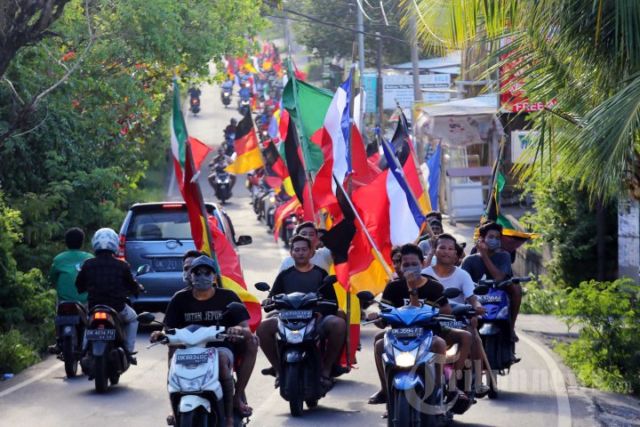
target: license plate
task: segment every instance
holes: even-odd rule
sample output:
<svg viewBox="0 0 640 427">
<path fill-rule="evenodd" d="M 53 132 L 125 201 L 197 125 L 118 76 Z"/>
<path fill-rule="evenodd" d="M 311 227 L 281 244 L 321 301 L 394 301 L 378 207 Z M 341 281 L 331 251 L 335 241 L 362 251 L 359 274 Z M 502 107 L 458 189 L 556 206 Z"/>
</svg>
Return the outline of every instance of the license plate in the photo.
<svg viewBox="0 0 640 427">
<path fill-rule="evenodd" d="M 412 327 L 410 328 L 399 328 L 393 329 L 393 333 L 395 337 L 400 338 L 414 338 L 422 335 L 423 333 L 423 328 L 419 327 Z"/>
<path fill-rule="evenodd" d="M 182 258 L 153 258 L 153 269 L 158 272 L 175 271 L 182 271 Z"/>
<path fill-rule="evenodd" d="M 65 316 L 56 316 L 55 319 L 55 324 L 58 325 L 75 325 L 80 323 L 80 316 L 74 315 L 67 315 Z"/>
<path fill-rule="evenodd" d="M 441 327 L 446 327 L 452 329 L 466 329 L 467 325 L 465 322 L 461 321 L 444 321 L 440 322 Z"/>
<path fill-rule="evenodd" d="M 90 329 L 86 331 L 86 339 L 94 341 L 103 341 L 101 340 L 110 341 L 115 340 L 116 334 L 116 329 Z"/>
<path fill-rule="evenodd" d="M 288 311 L 282 311 L 280 314 L 280 318 L 286 320 L 304 320 L 311 319 L 313 314 L 312 310 L 290 310 Z"/>
<path fill-rule="evenodd" d="M 180 354 L 176 355 L 176 363 L 185 365 L 189 364 L 200 364 L 207 363 L 209 357 L 209 353 L 199 353 L 195 354 Z"/>
</svg>

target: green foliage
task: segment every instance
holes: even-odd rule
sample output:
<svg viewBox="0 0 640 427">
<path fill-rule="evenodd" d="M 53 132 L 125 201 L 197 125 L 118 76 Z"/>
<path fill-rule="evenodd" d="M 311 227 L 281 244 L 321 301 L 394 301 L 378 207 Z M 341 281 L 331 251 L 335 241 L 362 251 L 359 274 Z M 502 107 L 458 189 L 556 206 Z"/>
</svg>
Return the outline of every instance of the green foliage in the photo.
<svg viewBox="0 0 640 427">
<path fill-rule="evenodd" d="M 570 181 L 565 180 L 552 173 L 541 175 L 528 183 L 527 190 L 533 195 L 535 211 L 522 220 L 532 225 L 533 231 L 542 234 L 541 240 L 551 245 L 553 258 L 546 266 L 551 283 L 565 283 L 571 286 L 576 285 L 582 281 L 597 278 L 596 214 L 585 192 L 577 189 L 578 186 Z M 617 208 L 612 204 L 605 207 L 606 217 L 606 271 L 614 275 L 617 259 Z"/>
<path fill-rule="evenodd" d="M 533 281 L 526 284 L 524 288 L 524 294 L 521 305 L 520 312 L 524 314 L 556 314 L 563 305 L 566 295 L 565 291 L 559 287 L 555 286 L 544 286 L 542 282 Z"/>
<path fill-rule="evenodd" d="M 582 282 L 578 288 L 571 290 L 568 294 L 561 312 L 569 325 L 580 325 L 581 329 L 577 340 L 569 344 L 561 344 L 557 350 L 562 354 L 567 364 L 574 369 L 579 379 L 588 386 L 619 392 L 632 392 L 640 395 L 640 306 L 640 290 L 630 279 L 622 279 L 611 282 Z"/>
<path fill-rule="evenodd" d="M 38 355 L 23 336 L 18 330 L 11 330 L 5 333 L 0 333 L 0 372 L 8 372 L 13 373 L 18 372 L 37 362 L 39 359 Z"/>
</svg>

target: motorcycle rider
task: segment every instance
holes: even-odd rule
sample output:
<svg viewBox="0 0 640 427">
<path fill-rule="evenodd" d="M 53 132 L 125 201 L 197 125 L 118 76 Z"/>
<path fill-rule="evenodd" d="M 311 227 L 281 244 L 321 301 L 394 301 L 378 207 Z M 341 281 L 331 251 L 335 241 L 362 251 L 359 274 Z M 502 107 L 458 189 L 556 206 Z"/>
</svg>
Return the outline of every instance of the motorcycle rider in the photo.
<svg viewBox="0 0 640 427">
<path fill-rule="evenodd" d="M 320 241 L 318 235 L 318 230 L 312 221 L 307 221 L 300 224 L 296 227 L 294 235 L 298 235 L 308 238 L 312 243 L 312 250 L 310 262 L 314 265 L 319 267 L 328 273 L 333 263 L 331 252 L 327 247 L 320 247 Z M 295 261 L 293 256 L 289 256 L 282 261 L 279 272 L 281 272 L 294 266 Z"/>
<path fill-rule="evenodd" d="M 451 308 L 443 293 L 445 287 L 433 278 L 421 273 L 424 257 L 420 248 L 414 244 L 405 244 L 400 249 L 401 259 L 400 270 L 403 277 L 387 284 L 382 295 L 382 301 L 395 307 L 401 307 L 407 305 L 420 306 L 424 302 L 438 307 L 442 314 L 451 314 Z M 462 371 L 471 346 L 471 334 L 464 330 L 443 328 L 440 334 L 444 339 L 435 335 L 431 351 L 440 354 L 443 360 L 446 353 L 446 344 L 458 343 L 459 348 L 459 357 L 453 366 L 458 371 Z M 379 339 L 374 344 L 374 355 L 382 388 L 368 400 L 370 404 L 386 403 L 387 397 L 382 356 L 384 349 L 384 339 Z M 454 383 L 450 391 L 449 400 L 457 396 L 460 399 L 469 399 L 464 393 L 455 389 Z M 435 363 L 439 373 L 435 378 L 440 378 L 442 371 L 442 363 Z M 376 326 L 384 329 L 385 325 L 381 322 L 377 322 Z M 376 318 L 375 313 L 369 320 Z"/>
<path fill-rule="evenodd" d="M 294 265 L 280 272 L 276 278 L 269 294 L 269 298 L 279 294 L 289 294 L 295 292 L 319 292 L 324 299 L 337 302 L 337 298 L 333 286 L 326 286 L 321 289 L 324 278 L 328 275 L 326 271 L 311 262 L 313 244 L 311 240 L 301 234 L 297 234 L 291 239 L 290 252 Z M 332 367 L 337 360 L 344 345 L 346 334 L 346 323 L 344 319 L 336 315 L 337 309 L 330 312 L 323 312 L 318 324 L 318 329 L 322 338 L 327 340 L 326 350 L 323 356 L 321 372 L 321 384 L 324 390 L 328 391 L 333 385 L 333 380 L 331 376 Z M 279 376 L 279 365 L 276 337 L 278 321 L 277 317 L 264 319 L 258 328 L 257 333 L 260 340 L 260 346 L 271 365 L 274 372 Z"/>
<path fill-rule="evenodd" d="M 479 317 L 486 313 L 484 308 L 480 303 L 476 295 L 473 293 L 475 285 L 470 275 L 466 271 L 461 268 L 456 266 L 458 259 L 457 247 L 459 247 L 455 238 L 449 234 L 440 234 L 437 239 L 435 254 L 437 263 L 422 270 L 422 274 L 428 275 L 439 281 L 446 288 L 454 288 L 458 289 L 462 292 L 460 296 L 450 301 L 461 304 L 471 304 Z M 471 353 L 470 355 L 474 366 L 480 366 L 482 356 L 481 349 L 482 343 L 477 333 L 477 317 L 473 317 L 470 321 L 468 330 L 472 335 Z"/>
<path fill-rule="evenodd" d="M 229 165 L 233 163 L 232 158 L 226 154 L 224 148 L 220 147 L 217 152 L 216 156 L 213 158 L 209 164 L 210 169 L 212 169 L 208 178 L 211 185 L 215 190 L 215 177 L 218 169 L 226 169 Z M 233 188 L 235 184 L 236 180 L 236 175 L 229 173 L 229 188 Z"/>
<path fill-rule="evenodd" d="M 224 135 L 226 141 L 228 139 L 235 135 L 237 126 L 237 120 L 233 117 L 230 121 L 229 125 L 226 126 L 224 130 Z"/>
<path fill-rule="evenodd" d="M 88 259 L 83 263 L 75 283 L 78 293 L 88 292 L 89 309 L 97 305 L 106 305 L 117 311 L 125 333 L 125 349 L 130 363 L 136 366 L 137 362 L 134 350 L 138 324 L 135 310 L 127 304 L 129 295 L 137 295 L 144 288 L 136 282 L 131 272 L 129 264 L 115 257 L 119 247 L 119 241 L 118 234 L 111 228 L 101 228 L 95 232 L 91 242 L 95 253 L 95 258 Z"/>
<path fill-rule="evenodd" d="M 65 301 L 74 301 L 86 306 L 87 302 L 87 293 L 78 293 L 75 282 L 83 262 L 88 259 L 93 258 L 92 254 L 81 250 L 85 235 L 80 228 L 75 227 L 67 230 L 64 237 L 67 249 L 54 257 L 48 276 L 49 282 L 56 290 L 58 302 Z M 59 352 L 61 343 L 58 339 L 56 343 L 52 348 Z"/>
<path fill-rule="evenodd" d="M 512 277 L 511 260 L 509 253 L 501 249 L 502 226 L 494 222 L 487 222 L 479 228 L 479 238 L 476 246 L 477 252 L 468 256 L 463 260 L 461 268 L 467 271 L 470 275 L 475 284 L 484 277 L 499 282 L 508 279 Z M 504 289 L 509 296 L 511 318 L 512 340 L 517 343 L 518 338 L 515 332 L 515 324 L 520 308 L 522 297 L 522 287 L 518 284 L 511 284 Z"/>
<path fill-rule="evenodd" d="M 203 255 L 192 260 L 189 274 L 192 287 L 181 290 L 173 296 L 167 308 L 164 320 L 165 328 L 183 328 L 189 325 L 213 326 L 218 324 L 224 311 L 231 302 L 242 302 L 233 291 L 219 287 L 219 280 L 216 263 L 209 256 Z M 245 311 L 246 317 L 230 319 L 228 315 L 221 319 L 220 326 L 225 326 L 230 342 L 217 345 L 220 364 L 220 378 L 224 393 L 227 426 L 233 426 L 233 409 L 236 408 L 243 417 L 251 416 L 252 408 L 246 403 L 245 390 L 255 364 L 258 348 L 257 338 L 251 331 L 248 324 L 249 316 Z M 233 377 L 233 367 L 236 360 L 242 360 L 237 371 L 237 382 L 234 394 Z M 151 342 L 157 341 L 162 335 L 162 331 L 154 331 L 149 338 Z"/>
</svg>

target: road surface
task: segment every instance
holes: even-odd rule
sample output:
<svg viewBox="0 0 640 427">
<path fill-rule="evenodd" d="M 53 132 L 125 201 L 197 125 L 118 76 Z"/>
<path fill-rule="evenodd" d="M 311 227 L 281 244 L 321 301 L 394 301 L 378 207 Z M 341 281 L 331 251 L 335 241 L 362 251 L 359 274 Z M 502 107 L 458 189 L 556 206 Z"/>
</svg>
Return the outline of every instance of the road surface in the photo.
<svg viewBox="0 0 640 427">
<path fill-rule="evenodd" d="M 9 380 L 0 383 L 0 426 L 53 426 L 84 427 L 91 425 L 139 427 L 162 426 L 169 411 L 166 389 L 166 348 L 159 346 L 146 350 L 150 329 L 142 329 L 137 339 L 138 366 L 133 366 L 122 377 L 119 384 L 103 395 L 96 394 L 93 385 L 85 376 L 66 380 L 62 363 L 51 357 Z M 482 399 L 464 415 L 456 417 L 455 425 L 474 426 L 554 426 L 570 426 L 570 412 L 561 375 L 553 361 L 537 343 L 522 332 L 518 352 L 524 359 L 513 368 L 508 377 L 499 377 L 500 397 L 496 400 Z M 381 417 L 385 405 L 369 406 L 366 399 L 378 388 L 372 353 L 372 339 L 378 330 L 370 325 L 362 330 L 362 351 L 357 354 L 359 368 L 340 378 L 335 387 L 320 403 L 318 408 L 306 412 L 301 419 L 290 418 L 288 405 L 273 386 L 273 378 L 261 376 L 260 370 L 268 365 L 261 353 L 247 392 L 249 404 L 255 409 L 249 425 L 256 426 L 381 426 L 387 424 Z M 256 219 L 250 207 L 248 194 L 241 176 L 234 189 L 234 196 L 225 208 L 233 220 L 237 234 L 250 234 L 254 244 L 239 248 L 247 284 L 260 281 L 272 282 L 285 251 Z M 223 109 L 217 88 L 203 88 L 201 113 L 196 117 L 185 113 L 189 133 L 216 148 L 222 140 L 222 131 L 231 117 L 241 118 L 234 109 Z M 206 162 L 200 180 L 206 201 L 215 201 L 212 190 L 206 181 L 207 169 Z M 175 189 L 169 189 L 168 198 L 180 197 Z M 261 299 L 265 296 L 255 291 Z"/>
</svg>

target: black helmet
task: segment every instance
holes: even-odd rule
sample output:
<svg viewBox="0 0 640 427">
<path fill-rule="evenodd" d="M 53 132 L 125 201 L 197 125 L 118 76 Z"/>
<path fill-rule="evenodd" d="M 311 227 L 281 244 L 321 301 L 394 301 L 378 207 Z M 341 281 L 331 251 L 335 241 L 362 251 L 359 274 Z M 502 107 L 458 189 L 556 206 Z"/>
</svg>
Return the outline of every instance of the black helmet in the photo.
<svg viewBox="0 0 640 427">
<path fill-rule="evenodd" d="M 193 260 L 189 272 L 192 272 L 198 267 L 204 266 L 209 268 L 214 274 L 217 273 L 217 264 L 213 259 L 205 255 L 203 255 Z"/>
<path fill-rule="evenodd" d="M 237 120 L 234 118 L 233 117 L 230 121 L 231 125 L 235 126 L 236 124 L 237 126 Z"/>
</svg>

